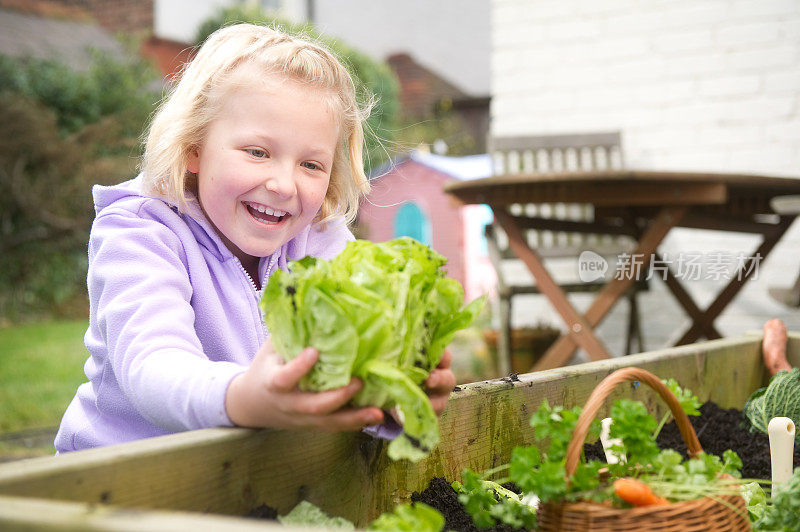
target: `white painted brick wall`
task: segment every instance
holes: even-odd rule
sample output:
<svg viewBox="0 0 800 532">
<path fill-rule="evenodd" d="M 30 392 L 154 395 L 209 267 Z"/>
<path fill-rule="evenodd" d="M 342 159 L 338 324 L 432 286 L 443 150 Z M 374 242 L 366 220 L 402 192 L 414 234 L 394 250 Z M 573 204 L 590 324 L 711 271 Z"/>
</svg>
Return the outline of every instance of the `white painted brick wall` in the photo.
<svg viewBox="0 0 800 532">
<path fill-rule="evenodd" d="M 633 168 L 746 172 L 800 177 L 800 0 L 492 0 L 492 76 L 491 133 L 494 137 L 621 130 L 626 164 Z M 792 285 L 800 267 L 800 223 L 796 223 L 763 266 L 761 277 L 748 285 L 716 324 L 724 335 L 740 334 L 743 322 L 756 329 L 769 317 L 780 316 L 795 330 L 800 330 L 800 312 L 773 302 L 767 294 L 767 287 Z M 719 248 L 749 252 L 753 247 L 752 237 L 680 229 L 666 242 L 664 251 L 694 251 Z M 547 320 L 541 312 L 519 308 L 519 319 Z M 690 293 L 711 295 L 718 290 L 703 286 L 686 286 Z M 675 319 L 681 319 L 681 310 L 674 308 Z M 561 321 L 553 314 L 552 323 Z"/>
<path fill-rule="evenodd" d="M 800 176 L 800 3 L 796 0 L 618 0 L 597 2 L 589 0 L 494 0 L 492 11 L 492 136 L 611 130 L 621 130 L 627 163 L 639 167 L 775 173 Z"/>
</svg>

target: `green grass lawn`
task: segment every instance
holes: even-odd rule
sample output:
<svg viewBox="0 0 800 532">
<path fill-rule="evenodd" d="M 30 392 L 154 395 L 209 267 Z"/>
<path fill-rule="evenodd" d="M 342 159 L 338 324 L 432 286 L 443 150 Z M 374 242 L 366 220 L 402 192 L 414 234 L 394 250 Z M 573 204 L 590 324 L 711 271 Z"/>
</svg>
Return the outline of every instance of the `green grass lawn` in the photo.
<svg viewBox="0 0 800 532">
<path fill-rule="evenodd" d="M 88 324 L 86 320 L 33 323 L 0 329 L 0 433 L 44 427 L 57 426 L 78 385 L 86 380 L 82 369 L 88 354 L 82 341 Z"/>
</svg>

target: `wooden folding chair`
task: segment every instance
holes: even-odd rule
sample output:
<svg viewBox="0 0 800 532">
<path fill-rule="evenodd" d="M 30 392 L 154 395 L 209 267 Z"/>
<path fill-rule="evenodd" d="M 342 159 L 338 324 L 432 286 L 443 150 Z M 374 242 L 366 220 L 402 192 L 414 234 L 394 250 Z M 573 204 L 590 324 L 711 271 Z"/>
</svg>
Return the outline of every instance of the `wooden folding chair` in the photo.
<svg viewBox="0 0 800 532">
<path fill-rule="evenodd" d="M 493 158 L 495 174 L 509 175 L 580 170 L 599 170 L 623 167 L 620 133 L 602 133 L 502 138 L 490 139 L 490 152 Z M 581 204 L 517 204 L 508 208 L 511 214 L 524 214 L 530 218 L 532 224 L 524 232 L 528 243 L 543 259 L 553 261 L 577 258 L 582 251 L 590 250 L 604 257 L 616 256 L 632 249 L 635 242 L 632 236 L 591 233 L 580 227 L 580 222 L 592 219 L 591 205 Z M 485 228 L 489 255 L 497 275 L 497 285 L 499 324 L 498 339 L 498 370 L 502 373 L 509 372 L 511 347 L 513 302 L 518 296 L 543 293 L 530 277 L 520 277 L 509 274 L 514 262 L 521 261 L 508 246 L 508 238 L 496 221 Z M 637 291 L 648 288 L 646 282 L 636 282 L 626 294 L 629 305 L 625 353 L 632 353 L 634 341 L 639 351 L 644 349 L 636 297 Z M 604 278 L 589 282 L 558 282 L 564 293 L 595 293 L 605 285 Z"/>
</svg>

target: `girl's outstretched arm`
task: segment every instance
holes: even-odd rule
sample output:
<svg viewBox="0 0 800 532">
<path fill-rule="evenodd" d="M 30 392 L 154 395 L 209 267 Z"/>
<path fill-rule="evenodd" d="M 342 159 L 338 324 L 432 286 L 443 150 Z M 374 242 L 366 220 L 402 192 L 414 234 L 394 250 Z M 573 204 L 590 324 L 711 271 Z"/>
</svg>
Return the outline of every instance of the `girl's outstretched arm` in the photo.
<svg viewBox="0 0 800 532">
<path fill-rule="evenodd" d="M 249 427 L 268 427 L 285 429 L 310 428 L 331 431 L 358 430 L 366 426 L 383 423 L 383 414 L 380 409 L 374 407 L 354 408 L 344 407 L 363 386 L 362 381 L 354 378 L 347 386 L 322 392 L 303 392 L 296 388 L 301 378 L 308 373 L 318 359 L 318 352 L 312 348 L 307 348 L 298 356 L 287 363 L 276 353 L 269 338 L 262 346 L 248 370 L 234 378 L 228 387 L 226 395 L 226 410 L 231 421 L 237 425 Z"/>
</svg>

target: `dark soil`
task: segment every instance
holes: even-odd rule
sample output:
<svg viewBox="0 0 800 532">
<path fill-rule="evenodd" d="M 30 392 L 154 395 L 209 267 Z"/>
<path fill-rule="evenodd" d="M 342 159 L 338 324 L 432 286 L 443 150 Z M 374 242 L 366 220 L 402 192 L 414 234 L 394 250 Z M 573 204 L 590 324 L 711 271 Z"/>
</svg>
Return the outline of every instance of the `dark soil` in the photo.
<svg viewBox="0 0 800 532">
<path fill-rule="evenodd" d="M 771 479 L 771 469 L 769 439 L 766 434 L 759 432 L 751 432 L 749 422 L 739 409 L 722 409 L 711 401 L 700 408 L 701 416 L 689 417 L 704 451 L 721 457 L 725 450 L 730 449 L 736 452 L 743 462 L 742 477 L 748 479 Z M 676 425 L 673 421 L 669 432 L 663 430 L 657 441 L 660 446 L 674 448 L 686 456 L 686 449 Z M 794 464 L 800 463 L 800 447 L 794 447 Z"/>
<path fill-rule="evenodd" d="M 510 532 L 525 529 L 516 529 L 501 523 L 490 528 L 477 529 L 470 516 L 459 502 L 457 494 L 448 481 L 441 477 L 434 477 L 430 482 L 428 488 L 421 492 L 414 492 L 411 497 L 411 501 L 425 503 L 442 513 L 446 521 L 444 530 L 452 530 L 460 532 L 475 532 L 482 531 Z M 505 486 L 512 490 L 513 487 Z"/>
<path fill-rule="evenodd" d="M 724 409 L 712 402 L 707 402 L 700 409 L 701 415 L 689 417 L 704 451 L 721 457 L 724 451 L 730 449 L 736 452 L 743 462 L 742 477 L 746 479 L 771 479 L 769 440 L 767 435 L 759 432 L 750 432 L 748 420 L 739 409 Z M 657 443 L 661 449 L 671 448 L 681 453 L 684 457 L 688 458 L 686 446 L 675 422 L 671 422 L 665 425 L 657 439 Z M 584 448 L 587 459 L 605 460 L 600 441 L 593 444 L 587 444 Z M 800 446 L 794 448 L 794 464 L 800 463 Z"/>
<path fill-rule="evenodd" d="M 257 507 L 251 510 L 249 514 L 246 517 L 261 519 L 277 520 L 278 514 L 277 510 L 274 508 L 265 504 L 262 504 Z"/>
</svg>

